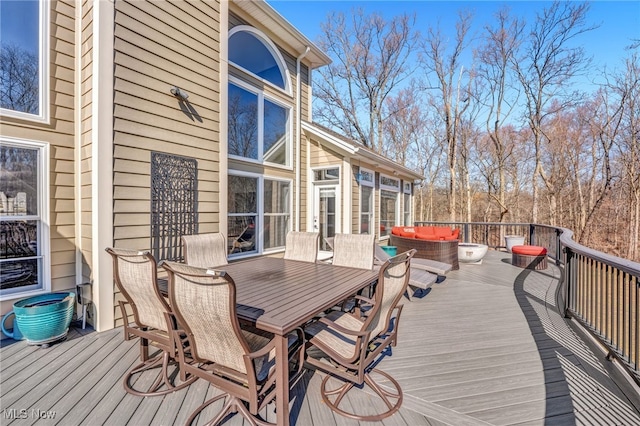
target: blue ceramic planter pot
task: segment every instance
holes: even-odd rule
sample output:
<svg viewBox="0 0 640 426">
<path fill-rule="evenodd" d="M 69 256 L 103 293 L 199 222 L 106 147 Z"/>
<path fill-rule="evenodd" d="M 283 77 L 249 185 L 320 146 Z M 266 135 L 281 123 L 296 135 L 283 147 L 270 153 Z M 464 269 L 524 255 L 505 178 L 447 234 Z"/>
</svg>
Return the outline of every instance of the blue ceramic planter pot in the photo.
<svg viewBox="0 0 640 426">
<path fill-rule="evenodd" d="M 395 246 L 381 246 L 382 249 L 390 256 L 396 256 L 397 254 L 397 247 Z"/>
<path fill-rule="evenodd" d="M 6 315 L 15 314 L 14 325 L 14 331 L 16 328 L 15 323 L 23 338 L 31 345 L 41 345 L 56 341 L 63 338 L 67 335 L 68 330 L 73 314 L 75 306 L 75 294 L 71 292 L 63 292 L 61 293 L 52 293 L 32 297 L 15 302 L 13 306 L 13 311 Z"/>
</svg>

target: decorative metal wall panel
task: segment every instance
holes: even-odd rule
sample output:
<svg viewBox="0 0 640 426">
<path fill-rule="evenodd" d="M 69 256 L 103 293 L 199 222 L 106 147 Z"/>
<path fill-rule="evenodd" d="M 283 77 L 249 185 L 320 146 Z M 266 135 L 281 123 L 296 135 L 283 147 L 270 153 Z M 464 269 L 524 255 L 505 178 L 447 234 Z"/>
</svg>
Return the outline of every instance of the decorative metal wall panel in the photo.
<svg viewBox="0 0 640 426">
<path fill-rule="evenodd" d="M 197 161 L 191 158 L 152 152 L 151 159 L 151 200 L 152 252 L 157 260 L 168 260 L 183 261 L 181 236 L 198 233 L 197 196 Z"/>
</svg>

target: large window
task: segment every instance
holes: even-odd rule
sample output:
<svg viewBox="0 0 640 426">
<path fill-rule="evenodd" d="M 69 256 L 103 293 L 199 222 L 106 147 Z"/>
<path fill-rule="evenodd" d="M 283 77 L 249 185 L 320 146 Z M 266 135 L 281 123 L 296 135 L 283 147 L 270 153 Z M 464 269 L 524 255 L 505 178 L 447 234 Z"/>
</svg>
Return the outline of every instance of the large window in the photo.
<svg viewBox="0 0 640 426">
<path fill-rule="evenodd" d="M 265 250 L 284 248 L 287 233 L 290 229 L 291 209 L 291 182 L 267 178 L 260 175 L 242 174 L 230 174 L 228 180 L 229 184 L 228 195 L 228 231 L 229 253 L 231 257 L 251 253 L 259 253 Z"/>
<path fill-rule="evenodd" d="M 264 179 L 264 249 L 268 249 L 284 247 L 286 240 L 286 235 L 289 229 L 289 221 L 291 213 L 290 202 L 291 196 L 289 182 Z"/>
<path fill-rule="evenodd" d="M 5 299 L 28 293 L 36 293 L 50 289 L 48 227 L 45 220 L 48 216 L 47 195 L 46 191 L 48 174 L 47 162 L 48 146 L 40 143 L 21 141 L 3 137 L 0 142 L 0 299 Z"/>
<path fill-rule="evenodd" d="M 288 83 L 283 59 L 273 44 L 256 29 L 248 26 L 240 26 L 232 29 L 229 36 L 229 61 L 237 66 L 259 78 L 272 84 L 284 90 L 288 89 Z"/>
<path fill-rule="evenodd" d="M 44 121 L 48 121 L 48 84 L 49 66 L 48 62 L 49 14 L 49 2 L 44 0 L 3 1 L 0 4 L 0 114 L 25 119 Z"/>
<path fill-rule="evenodd" d="M 374 215 L 374 175 L 373 171 L 361 168 L 358 174 L 358 179 L 360 186 L 360 234 L 368 234 L 373 231 Z"/>
<path fill-rule="evenodd" d="M 398 197 L 400 190 L 400 183 L 399 179 L 387 176 L 381 174 L 379 182 L 381 190 L 380 193 L 380 236 L 383 237 L 391 234 L 392 227 L 398 224 Z"/>
<path fill-rule="evenodd" d="M 228 151 L 230 156 L 261 162 L 287 166 L 291 164 L 291 150 L 290 125 L 291 108 L 280 104 L 273 100 L 267 98 L 262 92 L 244 85 L 237 81 L 229 84 L 228 127 Z"/>
</svg>

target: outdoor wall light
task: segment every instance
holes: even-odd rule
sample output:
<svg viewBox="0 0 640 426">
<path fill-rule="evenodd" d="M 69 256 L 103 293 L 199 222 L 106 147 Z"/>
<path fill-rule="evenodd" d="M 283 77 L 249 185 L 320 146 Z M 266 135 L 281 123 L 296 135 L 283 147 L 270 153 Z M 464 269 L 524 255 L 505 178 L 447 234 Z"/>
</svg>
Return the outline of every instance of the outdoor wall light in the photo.
<svg viewBox="0 0 640 426">
<path fill-rule="evenodd" d="M 186 91 L 182 90 L 179 87 L 175 86 L 170 89 L 171 94 L 172 94 L 178 98 L 183 101 L 185 101 L 188 99 L 189 95 Z"/>
</svg>

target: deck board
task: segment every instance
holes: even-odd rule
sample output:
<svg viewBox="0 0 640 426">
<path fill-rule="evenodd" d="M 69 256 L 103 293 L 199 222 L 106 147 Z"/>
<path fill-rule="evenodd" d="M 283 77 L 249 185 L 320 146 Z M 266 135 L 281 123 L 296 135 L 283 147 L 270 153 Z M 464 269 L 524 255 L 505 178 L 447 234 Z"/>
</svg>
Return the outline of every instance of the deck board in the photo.
<svg viewBox="0 0 640 426">
<path fill-rule="evenodd" d="M 485 425 L 511 425 L 640 424 L 640 415 L 608 375 L 600 360 L 566 323 L 555 306 L 555 293 L 560 271 L 552 264 L 546 271 L 529 271 L 511 266 L 509 254 L 490 251 L 481 265 L 462 265 L 409 302 L 405 298 L 398 343 L 378 366 L 399 381 L 405 393 L 403 406 L 398 413 L 380 422 L 359 422 L 335 414 L 323 404 L 318 390 L 324 373 L 307 370 L 291 392 L 291 423 L 300 425 L 337 426 L 372 425 L 398 426 Z M 122 329 L 96 333 L 72 328 L 68 339 L 45 349 L 3 339 L 0 352 L 0 422 L 4 425 L 182 425 L 195 408 L 218 391 L 201 380 L 180 391 L 160 397 L 140 398 L 125 393 L 121 384 L 125 372 L 139 361 L 137 340 L 123 341 Z M 55 419 L 39 420 L 30 416 L 26 419 L 12 419 L 9 410 L 32 409 L 55 412 Z M 348 394 L 348 403 L 361 409 L 371 408 L 371 397 L 363 392 Z M 208 409 L 195 424 L 203 424 L 221 406 L 221 402 Z M 238 415 L 228 417 L 225 426 L 246 425 L 245 421 Z M 272 404 L 262 413 L 271 421 L 276 420 Z"/>
</svg>

